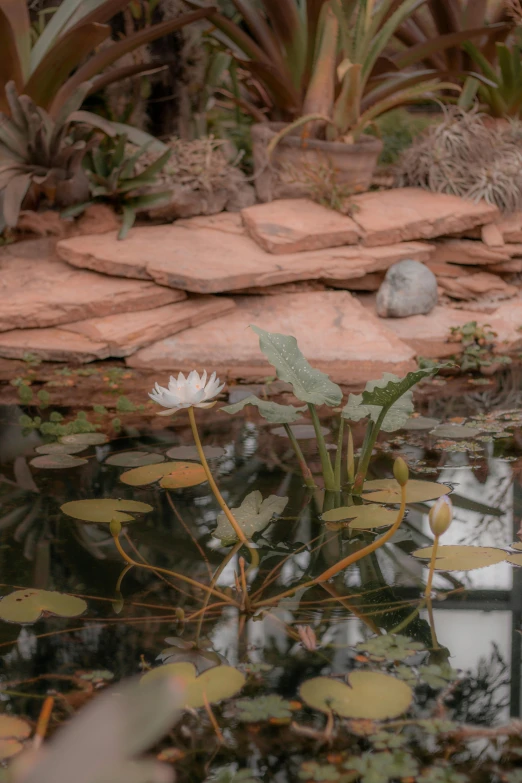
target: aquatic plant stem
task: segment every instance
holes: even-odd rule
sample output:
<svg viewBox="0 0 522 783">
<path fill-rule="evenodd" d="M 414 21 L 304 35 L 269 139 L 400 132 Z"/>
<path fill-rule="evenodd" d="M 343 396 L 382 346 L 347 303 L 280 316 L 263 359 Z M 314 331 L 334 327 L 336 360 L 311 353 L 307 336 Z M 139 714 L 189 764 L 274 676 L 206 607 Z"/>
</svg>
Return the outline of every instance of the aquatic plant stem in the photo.
<svg viewBox="0 0 522 783">
<path fill-rule="evenodd" d="M 218 723 L 209 703 L 206 691 L 203 691 L 204 706 L 213 728 L 216 734 L 218 740 L 220 744 L 225 744 L 225 740 L 221 731 Z"/>
<path fill-rule="evenodd" d="M 288 423 L 283 425 L 296 455 L 306 486 L 311 489 L 315 489 L 316 485 L 311 472 L 305 460 L 304 456 L 297 440 Z"/>
<path fill-rule="evenodd" d="M 354 449 L 353 436 L 352 432 L 351 427 L 348 427 L 347 455 L 347 479 L 349 484 L 353 485 L 355 478 L 355 470 Z"/>
<path fill-rule="evenodd" d="M 369 424 L 358 465 L 357 473 L 353 487 L 352 494 L 357 495 L 361 494 L 375 443 L 378 435 L 387 412 L 387 408 L 383 408 L 380 413 L 376 422 Z"/>
<path fill-rule="evenodd" d="M 188 408 L 188 414 L 194 440 L 198 454 L 212 491 L 217 501 L 232 527 L 238 539 L 248 546 L 248 540 L 236 519 L 234 517 L 228 506 L 222 496 L 213 477 L 206 459 L 199 435 L 195 418 L 194 407 L 192 406 Z"/>
<path fill-rule="evenodd" d="M 432 553 L 430 562 L 429 573 L 424 595 L 427 600 L 430 599 L 434 572 L 439 542 L 440 537 L 436 535 L 434 541 L 432 549 Z"/>
<path fill-rule="evenodd" d="M 237 553 L 242 546 L 242 542 L 237 542 L 234 546 L 222 561 L 211 578 L 210 587 L 214 588 L 220 576 L 230 561 Z M 198 623 L 196 634 L 196 643 L 198 642 L 205 614 L 211 594 L 207 593 L 202 609 L 200 610 L 201 614 Z"/>
<path fill-rule="evenodd" d="M 344 429 L 344 418 L 341 417 L 338 435 L 337 448 L 334 466 L 334 478 L 336 489 L 336 491 L 340 492 L 341 486 L 341 478 L 342 456 L 343 439 Z"/>
<path fill-rule="evenodd" d="M 35 734 L 33 741 L 33 750 L 37 750 L 41 745 L 46 735 L 55 700 L 53 696 L 47 696 L 42 707 L 37 723 Z"/>
<path fill-rule="evenodd" d="M 329 455 L 321 428 L 320 421 L 315 407 L 312 403 L 308 403 L 308 408 L 310 412 L 316 436 L 317 444 L 322 467 L 323 477 L 326 491 L 335 491 L 336 487 L 334 473 Z"/>
<path fill-rule="evenodd" d="M 166 574 L 172 577 L 176 578 L 215 596 L 224 601 L 229 605 L 233 605 L 239 608 L 239 604 L 228 596 L 218 590 L 210 587 L 188 577 L 183 574 L 178 573 L 171 570 L 153 566 L 133 560 L 124 550 L 119 540 L 118 536 L 113 534 L 113 540 L 118 551 L 124 560 L 130 565 L 160 573 Z"/>
</svg>

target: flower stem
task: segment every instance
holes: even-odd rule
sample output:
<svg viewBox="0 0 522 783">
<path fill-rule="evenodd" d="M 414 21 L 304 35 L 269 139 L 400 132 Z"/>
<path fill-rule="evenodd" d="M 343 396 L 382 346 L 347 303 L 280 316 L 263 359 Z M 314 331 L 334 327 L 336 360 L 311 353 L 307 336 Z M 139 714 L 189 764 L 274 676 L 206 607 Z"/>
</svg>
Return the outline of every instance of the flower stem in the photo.
<svg viewBox="0 0 522 783">
<path fill-rule="evenodd" d="M 368 425 L 368 429 L 365 438 L 361 455 L 359 460 L 357 473 L 354 484 L 352 494 L 357 495 L 361 494 L 375 443 L 385 417 L 387 412 L 387 408 L 383 408 L 376 422 L 372 422 Z"/>
<path fill-rule="evenodd" d="M 344 418 L 341 417 L 339 429 L 336 455 L 334 467 L 334 476 L 336 491 L 340 492 L 341 486 L 341 478 L 342 456 L 343 439 L 344 429 Z"/>
<path fill-rule="evenodd" d="M 425 591 L 425 598 L 429 599 L 431 595 L 432 584 L 438 548 L 439 542 L 439 536 L 435 536 L 430 563 L 429 575 L 428 578 Z"/>
<path fill-rule="evenodd" d="M 284 427 L 295 453 L 306 485 L 309 489 L 315 489 L 316 484 L 315 483 L 311 472 L 305 460 L 304 456 L 297 440 L 289 424 L 285 423 Z"/>
<path fill-rule="evenodd" d="M 238 539 L 248 546 L 248 540 L 240 526 L 222 496 L 213 477 L 204 453 L 199 435 L 195 418 L 193 405 L 188 408 L 189 421 L 191 425 L 193 436 L 197 451 L 212 491 L 217 501 L 232 527 Z"/>
<path fill-rule="evenodd" d="M 347 479 L 349 484 L 353 485 L 355 477 L 354 445 L 353 438 L 351 427 L 348 427 L 347 457 Z"/>
<path fill-rule="evenodd" d="M 329 455 L 327 450 L 318 415 L 315 407 L 312 403 L 308 403 L 309 412 L 310 411 L 315 432 L 322 467 L 325 489 L 330 491 L 334 491 L 336 490 L 334 473 Z"/>
</svg>

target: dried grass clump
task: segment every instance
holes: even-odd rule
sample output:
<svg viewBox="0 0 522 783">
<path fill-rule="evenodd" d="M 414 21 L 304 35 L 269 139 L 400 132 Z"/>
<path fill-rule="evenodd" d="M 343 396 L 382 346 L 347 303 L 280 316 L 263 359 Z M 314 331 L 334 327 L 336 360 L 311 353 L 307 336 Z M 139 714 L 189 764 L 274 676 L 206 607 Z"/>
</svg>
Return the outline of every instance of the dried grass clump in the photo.
<svg viewBox="0 0 522 783">
<path fill-rule="evenodd" d="M 522 208 L 522 122 L 516 120 L 494 125 L 485 124 L 482 115 L 476 111 L 466 112 L 456 107 L 444 108 L 444 117 L 440 123 L 429 127 L 402 155 L 397 167 L 396 182 L 399 186 L 416 186 L 436 192 L 458 195 L 476 202 L 483 199 L 506 213 Z"/>
<path fill-rule="evenodd" d="M 244 179 L 242 172 L 227 159 L 223 149 L 224 141 L 210 137 L 188 141 L 173 137 L 167 143 L 173 151 L 169 159 L 157 177 L 157 184 L 161 189 L 176 186 L 198 191 L 213 192 L 222 188 L 226 189 Z M 140 159 L 138 173 L 152 163 L 158 156 L 157 152 L 150 151 L 145 153 Z"/>
</svg>

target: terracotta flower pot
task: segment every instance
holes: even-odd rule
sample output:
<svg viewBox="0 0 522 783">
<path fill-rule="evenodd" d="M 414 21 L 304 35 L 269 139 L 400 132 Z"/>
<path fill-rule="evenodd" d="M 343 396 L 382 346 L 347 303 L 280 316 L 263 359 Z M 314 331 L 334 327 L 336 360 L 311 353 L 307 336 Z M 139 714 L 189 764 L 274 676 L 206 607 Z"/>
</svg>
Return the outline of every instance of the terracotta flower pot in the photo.
<svg viewBox="0 0 522 783">
<path fill-rule="evenodd" d="M 368 190 L 383 145 L 381 140 L 371 136 L 363 136 L 354 144 L 307 139 L 303 139 L 301 128 L 284 137 L 275 148 L 269 162 L 266 151 L 267 146 L 279 131 L 285 127 L 285 123 L 259 123 L 252 126 L 254 169 L 254 182 L 258 199 L 264 203 L 279 198 L 296 198 L 314 195 L 318 187 L 328 187 L 329 182 L 347 196 L 351 194 Z"/>
</svg>

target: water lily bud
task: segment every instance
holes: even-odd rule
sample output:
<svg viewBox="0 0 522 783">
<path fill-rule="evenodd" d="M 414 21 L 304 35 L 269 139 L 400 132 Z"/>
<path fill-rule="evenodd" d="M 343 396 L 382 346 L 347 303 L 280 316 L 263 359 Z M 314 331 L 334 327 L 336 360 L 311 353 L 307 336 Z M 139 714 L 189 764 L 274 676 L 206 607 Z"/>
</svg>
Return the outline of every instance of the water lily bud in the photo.
<svg viewBox="0 0 522 783">
<path fill-rule="evenodd" d="M 432 533 L 436 536 L 440 536 L 448 530 L 452 520 L 452 503 L 448 496 L 444 495 L 437 500 L 430 510 L 429 515 L 429 522 Z"/>
<path fill-rule="evenodd" d="M 405 486 L 407 484 L 409 477 L 409 471 L 408 466 L 404 459 L 398 456 L 394 463 L 393 470 L 394 476 L 396 480 L 401 486 Z"/>
<path fill-rule="evenodd" d="M 110 523 L 110 529 L 111 535 L 115 538 L 119 537 L 120 534 L 122 529 L 121 523 L 117 520 L 116 519 L 112 519 Z"/>
<path fill-rule="evenodd" d="M 122 593 L 118 591 L 115 596 L 115 598 L 112 602 L 112 608 L 115 614 L 119 615 L 124 607 L 124 601 Z"/>
</svg>

